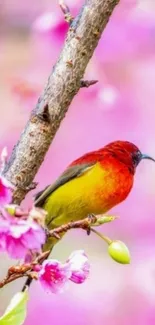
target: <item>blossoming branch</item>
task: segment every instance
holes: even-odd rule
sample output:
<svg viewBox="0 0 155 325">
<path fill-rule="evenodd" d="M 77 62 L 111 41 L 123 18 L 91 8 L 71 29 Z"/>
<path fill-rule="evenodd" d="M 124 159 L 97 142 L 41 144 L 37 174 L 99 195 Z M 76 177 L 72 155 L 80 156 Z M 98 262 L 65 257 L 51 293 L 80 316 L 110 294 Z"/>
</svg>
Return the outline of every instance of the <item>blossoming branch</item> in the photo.
<svg viewBox="0 0 155 325">
<path fill-rule="evenodd" d="M 82 250 L 73 252 L 66 262 L 67 263 L 62 263 L 56 260 L 50 259 L 45 261 L 49 255 L 49 251 L 42 253 L 42 247 L 45 242 L 47 237 L 54 237 L 59 239 L 61 233 L 66 232 L 71 229 L 80 228 L 86 230 L 88 235 L 92 232 L 96 233 L 100 237 L 105 240 L 109 247 L 108 250 L 111 257 L 118 262 L 123 263 L 129 263 L 130 259 L 129 253 L 125 245 L 121 242 L 117 241 L 113 241 L 101 234 L 93 228 L 116 219 L 116 217 L 108 216 L 89 216 L 82 220 L 68 223 L 49 231 L 45 225 L 46 212 L 42 209 L 34 207 L 28 210 L 23 209 L 17 205 L 11 204 L 13 186 L 0 174 L 0 209 L 1 213 L 0 218 L 0 250 L 8 253 L 11 258 L 18 259 L 23 259 L 23 264 L 9 268 L 7 276 L 0 283 L 0 287 L 1 287 L 21 277 L 27 276 L 30 278 L 38 280 L 46 290 L 56 293 L 61 291 L 64 287 L 66 283 L 70 280 L 76 283 L 82 283 L 88 278 L 90 267 L 87 256 Z M 1 171 L 3 170 L 7 156 L 2 150 L 1 159 Z"/>
</svg>

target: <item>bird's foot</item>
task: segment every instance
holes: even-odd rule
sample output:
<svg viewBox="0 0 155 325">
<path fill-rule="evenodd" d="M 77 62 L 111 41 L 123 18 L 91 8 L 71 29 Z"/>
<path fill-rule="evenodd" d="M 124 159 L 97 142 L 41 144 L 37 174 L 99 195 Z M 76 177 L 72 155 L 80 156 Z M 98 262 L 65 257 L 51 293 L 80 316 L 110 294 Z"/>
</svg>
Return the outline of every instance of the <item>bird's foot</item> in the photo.
<svg viewBox="0 0 155 325">
<path fill-rule="evenodd" d="M 88 214 L 89 225 L 87 229 L 87 235 L 90 235 L 91 231 L 91 224 L 93 224 L 96 220 L 96 216 L 94 214 L 90 214 L 89 216 Z"/>
<path fill-rule="evenodd" d="M 90 235 L 91 231 L 91 227 L 101 226 L 102 225 L 106 223 L 111 222 L 118 218 L 117 216 L 101 215 L 95 216 L 97 215 L 91 214 L 89 215 L 88 216 L 88 225 L 86 231 L 87 231 L 87 235 Z"/>
<path fill-rule="evenodd" d="M 54 231 L 53 234 L 54 237 L 59 240 L 60 239 L 61 239 L 60 235 Z"/>
<path fill-rule="evenodd" d="M 52 231 L 52 237 L 54 237 L 59 240 L 61 238 L 59 234 L 55 231 Z M 51 234 L 48 228 L 45 228 L 45 231 L 46 237 L 50 237 L 51 235 Z"/>
<path fill-rule="evenodd" d="M 50 236 L 49 229 L 45 227 L 44 229 L 46 237 L 49 237 Z"/>
<path fill-rule="evenodd" d="M 91 232 L 91 230 L 90 225 L 87 229 L 87 235 L 89 236 Z"/>
</svg>

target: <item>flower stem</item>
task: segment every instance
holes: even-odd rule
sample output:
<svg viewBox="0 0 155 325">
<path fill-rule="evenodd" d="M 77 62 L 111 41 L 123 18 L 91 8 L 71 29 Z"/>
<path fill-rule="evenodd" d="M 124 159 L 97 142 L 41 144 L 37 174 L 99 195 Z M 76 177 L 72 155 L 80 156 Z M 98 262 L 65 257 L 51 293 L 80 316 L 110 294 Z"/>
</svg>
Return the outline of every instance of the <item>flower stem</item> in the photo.
<svg viewBox="0 0 155 325">
<path fill-rule="evenodd" d="M 103 235 L 99 232 L 96 230 L 92 228 L 91 227 L 91 231 L 95 233 L 97 235 L 102 239 L 109 245 L 112 243 L 112 240 L 109 238 Z"/>
</svg>

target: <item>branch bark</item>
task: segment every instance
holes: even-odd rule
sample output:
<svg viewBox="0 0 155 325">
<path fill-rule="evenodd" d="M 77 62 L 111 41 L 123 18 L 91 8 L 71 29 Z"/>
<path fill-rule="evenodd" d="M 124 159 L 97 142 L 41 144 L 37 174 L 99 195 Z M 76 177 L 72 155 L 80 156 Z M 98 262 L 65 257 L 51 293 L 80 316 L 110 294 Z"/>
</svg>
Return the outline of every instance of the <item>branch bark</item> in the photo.
<svg viewBox="0 0 155 325">
<path fill-rule="evenodd" d="M 4 173 L 7 179 L 13 183 L 16 187 L 14 194 L 14 202 L 19 204 L 25 196 L 27 192 L 31 189 L 33 180 L 58 129 L 62 120 L 64 117 L 73 98 L 79 90 L 82 79 L 87 65 L 97 45 L 103 31 L 113 11 L 119 0 L 86 0 L 78 16 L 72 22 L 62 51 L 59 58 L 50 75 L 36 106 L 32 112 L 29 120 L 17 144 L 14 148 L 10 159 L 5 168 Z"/>
</svg>

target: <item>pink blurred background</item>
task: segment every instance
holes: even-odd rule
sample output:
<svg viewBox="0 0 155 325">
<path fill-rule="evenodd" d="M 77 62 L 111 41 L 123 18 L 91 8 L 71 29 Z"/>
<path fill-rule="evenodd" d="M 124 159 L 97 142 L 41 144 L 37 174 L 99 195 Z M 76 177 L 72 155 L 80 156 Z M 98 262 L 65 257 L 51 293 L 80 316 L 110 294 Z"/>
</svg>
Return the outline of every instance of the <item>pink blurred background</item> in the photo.
<svg viewBox="0 0 155 325">
<path fill-rule="evenodd" d="M 43 164 L 36 178 L 39 183 L 38 189 L 42 188 L 57 177 L 71 161 L 86 152 L 103 146 L 110 141 L 121 139 L 132 141 L 140 147 L 142 151 L 155 157 L 155 21 L 155 0 L 120 0 L 120 4 L 116 8 L 104 33 L 97 49 L 86 71 L 86 78 L 98 79 L 100 83 L 88 89 L 82 89 L 73 101 L 67 114 L 54 140 Z M 29 304 L 29 313 L 24 325 L 38 324 L 81 325 L 103 325 L 155 324 L 155 201 L 155 167 L 152 162 L 144 161 L 139 166 L 136 174 L 134 187 L 131 194 L 125 202 L 113 209 L 112 214 L 121 216 L 119 220 L 101 227 L 101 231 L 113 239 L 119 239 L 125 241 L 130 250 L 132 258 L 130 265 L 122 266 L 111 260 L 107 253 L 107 245 L 93 234 L 89 237 L 81 230 L 70 231 L 59 245 L 54 250 L 53 256 L 64 261 L 73 250 L 83 248 L 88 255 L 91 265 L 91 273 L 87 282 L 81 286 L 71 284 L 66 292 L 60 295 L 47 295 L 37 283 L 32 286 Z M 62 47 L 67 27 L 56 0 L 10 1 L 6 0 L 0 3 L 0 104 L 1 113 L 0 132 L 0 150 L 6 144 L 10 154 L 13 147 L 18 139 L 41 90 Z M 9 285 L 0 291 L 0 313 L 3 313 L 12 295 L 19 290 L 24 280 Z M 9 265 L 14 263 L 5 256 L 1 254 L 1 267 L 0 276 L 3 277 Z M 77 13 L 82 0 L 66 0 L 73 13 Z M 24 204 L 31 205 L 33 192 L 29 194 Z"/>
</svg>

